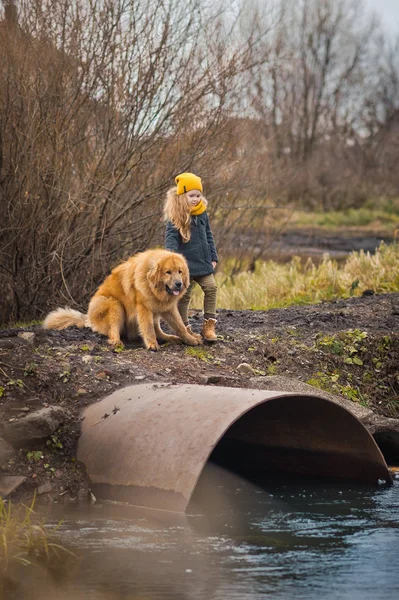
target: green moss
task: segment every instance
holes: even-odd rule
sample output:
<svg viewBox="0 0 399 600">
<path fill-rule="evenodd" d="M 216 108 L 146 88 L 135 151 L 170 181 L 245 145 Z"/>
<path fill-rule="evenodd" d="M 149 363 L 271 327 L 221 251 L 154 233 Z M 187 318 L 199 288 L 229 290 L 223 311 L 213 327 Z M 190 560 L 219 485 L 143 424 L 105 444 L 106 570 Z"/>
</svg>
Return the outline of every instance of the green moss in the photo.
<svg viewBox="0 0 399 600">
<path fill-rule="evenodd" d="M 189 347 L 185 348 L 185 351 L 186 355 L 196 358 L 205 362 L 209 362 L 212 358 L 212 355 L 208 352 L 202 347 L 198 346 L 194 347 Z"/>
</svg>

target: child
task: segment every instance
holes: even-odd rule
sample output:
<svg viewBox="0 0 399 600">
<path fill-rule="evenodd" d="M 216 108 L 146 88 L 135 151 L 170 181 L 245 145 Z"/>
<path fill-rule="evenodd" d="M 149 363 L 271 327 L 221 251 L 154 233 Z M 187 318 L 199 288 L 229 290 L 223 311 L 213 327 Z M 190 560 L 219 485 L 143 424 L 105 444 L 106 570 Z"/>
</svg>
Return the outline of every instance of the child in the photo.
<svg viewBox="0 0 399 600">
<path fill-rule="evenodd" d="M 215 332 L 216 320 L 216 306 L 217 288 L 214 276 L 214 270 L 218 261 L 213 235 L 210 227 L 208 215 L 206 211 L 207 201 L 202 195 L 202 185 L 201 178 L 191 173 L 182 173 L 175 178 L 177 186 L 170 189 L 167 194 L 164 209 L 164 218 L 166 222 L 165 246 L 167 250 L 181 253 L 186 259 L 189 267 L 191 283 L 186 293 L 179 302 L 179 310 L 185 325 L 190 333 L 192 333 L 188 319 L 188 309 L 193 283 L 197 281 L 204 293 L 204 320 L 201 334 L 206 341 L 213 342 L 218 339 Z"/>
</svg>

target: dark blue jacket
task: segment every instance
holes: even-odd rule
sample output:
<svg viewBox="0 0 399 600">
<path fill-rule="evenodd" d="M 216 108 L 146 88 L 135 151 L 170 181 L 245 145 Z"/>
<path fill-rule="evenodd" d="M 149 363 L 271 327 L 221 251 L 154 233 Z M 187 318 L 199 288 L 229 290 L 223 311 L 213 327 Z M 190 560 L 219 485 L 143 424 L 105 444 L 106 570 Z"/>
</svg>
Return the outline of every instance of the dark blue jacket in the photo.
<svg viewBox="0 0 399 600">
<path fill-rule="evenodd" d="M 210 228 L 209 219 L 206 211 L 199 215 L 191 217 L 191 236 L 189 242 L 183 243 L 181 235 L 177 228 L 169 221 L 166 223 L 165 244 L 165 249 L 182 254 L 186 259 L 188 264 L 191 277 L 198 277 L 208 275 L 214 272 L 212 265 L 212 261 L 218 262 L 218 257 L 212 232 Z"/>
</svg>

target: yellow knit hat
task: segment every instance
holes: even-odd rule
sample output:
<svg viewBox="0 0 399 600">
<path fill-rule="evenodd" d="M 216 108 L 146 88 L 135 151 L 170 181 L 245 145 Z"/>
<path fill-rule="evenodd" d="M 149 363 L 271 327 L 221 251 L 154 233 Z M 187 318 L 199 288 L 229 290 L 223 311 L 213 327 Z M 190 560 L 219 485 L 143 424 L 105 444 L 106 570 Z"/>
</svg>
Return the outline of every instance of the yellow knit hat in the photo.
<svg viewBox="0 0 399 600">
<path fill-rule="evenodd" d="M 177 185 L 177 195 L 183 194 L 192 190 L 199 190 L 201 193 L 203 190 L 202 185 L 201 178 L 197 176 L 192 173 L 187 172 L 176 176 L 175 181 Z"/>
</svg>

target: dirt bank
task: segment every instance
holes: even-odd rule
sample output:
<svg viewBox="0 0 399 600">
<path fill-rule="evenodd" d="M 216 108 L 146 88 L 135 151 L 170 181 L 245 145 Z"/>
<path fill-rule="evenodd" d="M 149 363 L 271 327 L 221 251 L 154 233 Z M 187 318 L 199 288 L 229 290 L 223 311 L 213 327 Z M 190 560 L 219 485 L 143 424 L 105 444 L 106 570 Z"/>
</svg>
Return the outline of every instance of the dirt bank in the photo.
<svg viewBox="0 0 399 600">
<path fill-rule="evenodd" d="M 242 387 L 262 387 L 262 378 L 271 375 L 281 375 L 300 380 L 344 396 L 364 405 L 381 415 L 399 418 L 399 294 L 385 295 L 369 295 L 331 303 L 266 311 L 220 311 L 218 318 L 218 332 L 220 339 L 216 344 L 192 348 L 164 345 L 158 353 L 152 353 L 133 343 L 118 352 L 109 348 L 104 337 L 85 329 L 72 328 L 63 332 L 44 331 L 38 326 L 22 329 L 0 330 L 0 438 L 5 424 L 17 421 L 37 409 L 50 406 L 62 407 L 67 415 L 65 421 L 52 436 L 35 447 L 17 449 L 17 453 L 0 465 L 3 474 L 25 476 L 26 480 L 14 497 L 29 495 L 35 489 L 40 491 L 39 499 L 49 502 L 71 502 L 87 499 L 88 493 L 84 469 L 75 460 L 82 408 L 122 386 L 147 381 L 166 381 Z M 192 315 L 193 329 L 199 331 L 201 322 L 199 312 Z"/>
</svg>

